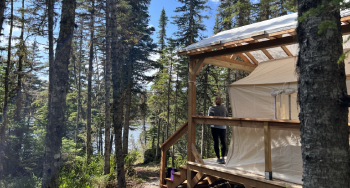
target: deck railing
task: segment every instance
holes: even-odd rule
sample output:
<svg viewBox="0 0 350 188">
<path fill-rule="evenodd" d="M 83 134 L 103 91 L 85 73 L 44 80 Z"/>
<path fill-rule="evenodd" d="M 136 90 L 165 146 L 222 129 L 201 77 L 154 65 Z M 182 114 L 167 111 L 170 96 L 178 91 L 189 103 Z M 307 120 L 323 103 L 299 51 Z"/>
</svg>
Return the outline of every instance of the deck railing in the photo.
<svg viewBox="0 0 350 188">
<path fill-rule="evenodd" d="M 271 179 L 272 174 L 271 153 L 271 129 L 284 130 L 300 130 L 300 121 L 296 120 L 281 120 L 271 119 L 249 118 L 242 118 L 222 117 L 208 116 L 204 116 L 192 115 L 193 125 L 200 124 L 204 124 L 211 125 L 209 124 L 241 127 L 260 128 L 264 129 L 264 139 L 265 161 L 265 179 Z M 167 140 L 162 144 L 161 149 L 161 159 L 160 182 L 160 186 L 164 185 L 166 162 L 166 153 L 169 148 L 173 145 L 184 135 L 188 132 L 188 122 L 186 122 Z"/>
<path fill-rule="evenodd" d="M 176 132 L 161 145 L 161 157 L 160 176 L 160 186 L 161 188 L 164 183 L 165 176 L 166 162 L 166 154 L 167 150 L 177 142 L 181 137 L 187 133 L 188 129 L 188 121 L 186 121 Z"/>
</svg>

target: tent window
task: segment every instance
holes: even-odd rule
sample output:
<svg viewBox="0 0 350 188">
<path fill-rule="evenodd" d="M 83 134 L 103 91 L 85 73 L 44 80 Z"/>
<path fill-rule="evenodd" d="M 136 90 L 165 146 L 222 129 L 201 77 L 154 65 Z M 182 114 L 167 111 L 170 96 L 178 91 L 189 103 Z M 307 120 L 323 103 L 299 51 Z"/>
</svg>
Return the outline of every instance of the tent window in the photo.
<svg viewBox="0 0 350 188">
<path fill-rule="evenodd" d="M 295 93 L 287 95 L 281 94 L 280 94 L 275 97 L 275 115 L 276 119 L 290 120 L 294 119 L 298 119 L 298 110 L 296 100 L 297 94 Z"/>
</svg>

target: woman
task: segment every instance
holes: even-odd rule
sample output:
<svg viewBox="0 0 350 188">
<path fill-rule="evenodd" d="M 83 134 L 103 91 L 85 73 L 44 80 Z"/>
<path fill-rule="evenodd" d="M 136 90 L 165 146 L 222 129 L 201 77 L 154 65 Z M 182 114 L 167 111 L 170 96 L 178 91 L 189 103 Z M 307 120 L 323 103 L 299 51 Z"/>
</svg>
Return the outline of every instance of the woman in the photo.
<svg viewBox="0 0 350 188">
<path fill-rule="evenodd" d="M 211 125 L 211 130 L 214 142 L 214 148 L 217 158 L 217 162 L 220 164 L 225 164 L 225 160 L 224 158 L 226 151 L 226 143 L 225 139 L 226 135 L 226 126 L 222 125 Z M 228 113 L 227 109 L 223 106 L 220 104 L 222 104 L 222 100 L 221 97 L 217 96 L 214 100 L 214 106 L 212 106 L 209 108 L 208 115 L 211 116 L 215 116 L 228 117 Z M 220 158 L 219 145 L 219 139 L 220 137 L 221 147 L 221 157 L 223 158 Z"/>
</svg>

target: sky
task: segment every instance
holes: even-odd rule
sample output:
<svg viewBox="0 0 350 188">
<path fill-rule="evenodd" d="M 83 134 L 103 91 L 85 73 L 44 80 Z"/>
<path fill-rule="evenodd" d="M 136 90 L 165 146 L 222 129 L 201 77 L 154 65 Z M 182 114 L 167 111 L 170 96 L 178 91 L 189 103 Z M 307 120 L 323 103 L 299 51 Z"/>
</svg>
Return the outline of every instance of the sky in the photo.
<svg viewBox="0 0 350 188">
<path fill-rule="evenodd" d="M 169 37 L 173 36 L 173 33 L 177 31 L 177 26 L 170 23 L 174 20 L 170 17 L 177 15 L 175 14 L 178 14 L 173 11 L 178 7 L 182 6 L 183 5 L 176 0 L 152 0 L 149 8 L 149 12 L 151 16 L 150 21 L 150 25 L 154 26 L 156 30 L 156 32 L 159 31 L 158 24 L 159 26 L 159 20 L 162 8 L 164 7 L 167 17 L 168 15 L 169 21 L 167 27 L 167 37 Z M 202 13 L 207 15 L 211 18 L 208 20 L 204 20 L 204 24 L 207 26 L 207 30 L 203 34 L 208 37 L 212 35 L 213 35 L 213 29 L 215 22 L 215 18 L 216 10 L 219 4 L 219 0 L 211 0 L 206 4 L 212 9 Z M 156 42 L 157 40 L 156 35 L 152 36 Z"/>
</svg>

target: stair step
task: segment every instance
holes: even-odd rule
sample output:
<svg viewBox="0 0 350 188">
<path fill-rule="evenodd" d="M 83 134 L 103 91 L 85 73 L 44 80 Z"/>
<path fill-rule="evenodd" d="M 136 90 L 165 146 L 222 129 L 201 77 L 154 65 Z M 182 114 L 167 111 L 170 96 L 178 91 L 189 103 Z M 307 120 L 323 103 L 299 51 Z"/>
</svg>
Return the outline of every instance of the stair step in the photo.
<svg viewBox="0 0 350 188">
<path fill-rule="evenodd" d="M 167 178 L 165 179 L 167 183 L 170 182 L 172 183 L 174 181 L 170 179 L 172 178 Z"/>
<path fill-rule="evenodd" d="M 181 173 L 179 172 L 174 172 L 173 175 L 177 176 L 181 176 Z"/>
<path fill-rule="evenodd" d="M 183 170 L 187 170 L 187 166 L 181 166 L 180 169 Z"/>
<path fill-rule="evenodd" d="M 162 188 L 167 188 L 167 185 L 162 185 Z"/>
</svg>

